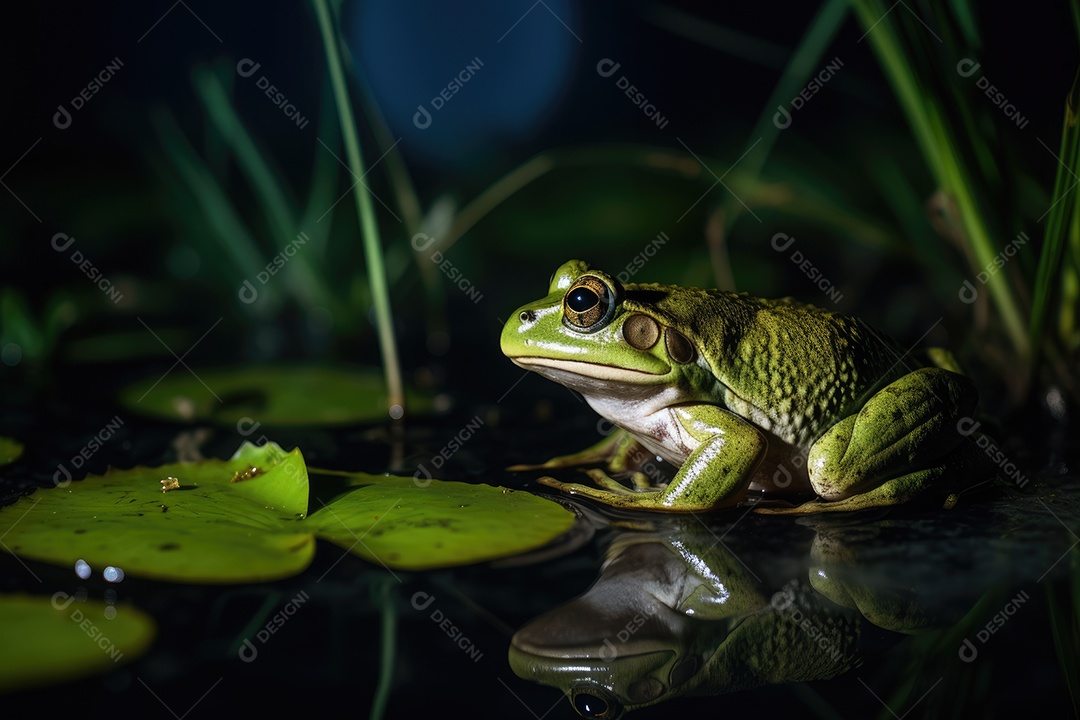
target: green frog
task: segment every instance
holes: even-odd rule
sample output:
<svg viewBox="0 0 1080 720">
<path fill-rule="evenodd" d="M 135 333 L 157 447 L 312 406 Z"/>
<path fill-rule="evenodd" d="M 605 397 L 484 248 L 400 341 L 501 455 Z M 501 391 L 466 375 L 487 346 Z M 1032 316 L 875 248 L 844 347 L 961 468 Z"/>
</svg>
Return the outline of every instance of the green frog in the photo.
<svg viewBox="0 0 1080 720">
<path fill-rule="evenodd" d="M 524 468 L 557 468 L 606 461 L 608 470 L 587 470 L 596 486 L 540 478 L 543 484 L 617 508 L 692 513 L 752 503 L 759 512 L 815 513 L 892 506 L 937 491 L 950 507 L 959 488 L 990 473 L 990 463 L 979 447 L 980 433 L 959 431 L 970 426 L 978 405 L 977 391 L 948 351 L 934 348 L 914 356 L 860 320 L 789 299 L 763 299 L 740 293 L 656 284 L 625 284 L 579 260 L 570 260 L 555 271 L 546 296 L 517 310 L 501 333 L 501 349 L 513 362 L 581 393 L 592 409 L 621 429 L 585 451 Z M 658 484 L 640 472 L 630 472 L 630 488 L 608 474 L 625 472 L 642 449 L 679 467 L 672 481 Z"/>
</svg>

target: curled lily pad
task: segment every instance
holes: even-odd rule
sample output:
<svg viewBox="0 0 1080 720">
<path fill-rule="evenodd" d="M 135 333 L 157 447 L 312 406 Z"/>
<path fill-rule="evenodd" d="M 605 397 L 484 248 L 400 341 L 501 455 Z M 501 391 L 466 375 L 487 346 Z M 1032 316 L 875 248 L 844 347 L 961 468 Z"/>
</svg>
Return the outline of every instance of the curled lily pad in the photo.
<svg viewBox="0 0 1080 720">
<path fill-rule="evenodd" d="M 0 436 L 0 466 L 12 463 L 20 457 L 24 451 L 24 447 L 22 443 L 12 438 L 5 436 Z"/>
<path fill-rule="evenodd" d="M 387 418 L 387 401 L 382 372 L 373 368 L 339 368 L 300 366 L 268 366 L 198 371 L 198 375 L 176 369 L 163 379 L 158 376 L 149 377 L 125 388 L 121 394 L 121 403 L 133 411 L 155 417 L 182 421 L 201 420 L 232 426 L 246 417 L 268 425 L 319 425 L 379 421 Z M 411 414 L 430 411 L 433 402 L 426 395 L 406 390 L 406 407 Z"/>
<path fill-rule="evenodd" d="M 106 671 L 120 663 L 135 659 L 143 653 L 155 634 L 155 624 L 148 615 L 129 605 L 114 606 L 94 600 L 78 601 L 63 592 L 52 596 L 0 595 L 0 627 L 4 627 L 4 641 L 0 646 L 0 693 L 26 689 L 30 687 L 64 682 Z"/>
<path fill-rule="evenodd" d="M 312 513 L 306 522 L 318 535 L 368 560 L 393 568 L 418 570 L 485 561 L 515 555 L 544 546 L 570 528 L 574 516 L 558 504 L 528 493 L 500 487 L 435 480 L 417 481 L 411 478 L 356 473 L 349 475 L 357 488 Z"/>
<path fill-rule="evenodd" d="M 93 567 L 117 566 L 127 573 L 151 578 L 197 582 L 249 582 L 290 576 L 306 568 L 314 554 L 314 538 L 299 523 L 307 509 L 307 470 L 299 450 L 286 453 L 273 443 L 257 447 L 246 443 L 231 460 L 209 460 L 194 464 L 176 464 L 153 468 L 113 469 L 52 490 L 41 490 L 0 511 L 0 523 L 6 546 L 17 556 L 69 566 L 82 558 Z"/>
<path fill-rule="evenodd" d="M 345 473 L 348 480 L 343 492 L 304 519 L 309 503 L 308 471 L 298 448 L 287 453 L 271 442 L 259 447 L 246 442 L 232 459 L 110 471 L 52 490 L 43 490 L 0 511 L 0 530 L 5 548 L 18 556 L 71 567 L 80 558 L 94 567 L 118 566 L 128 574 L 173 581 L 218 583 L 247 582 L 288 577 L 305 569 L 313 558 L 315 537 L 325 538 L 365 558 L 392 568 L 417 569 L 453 566 L 511 556 L 543 546 L 567 530 L 574 517 L 559 505 L 537 496 L 486 485 Z"/>
</svg>

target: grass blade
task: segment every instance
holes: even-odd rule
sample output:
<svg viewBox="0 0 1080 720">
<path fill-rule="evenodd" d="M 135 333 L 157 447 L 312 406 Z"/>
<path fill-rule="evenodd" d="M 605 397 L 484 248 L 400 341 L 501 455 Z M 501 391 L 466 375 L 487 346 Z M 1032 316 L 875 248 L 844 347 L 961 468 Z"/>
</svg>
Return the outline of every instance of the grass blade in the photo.
<svg viewBox="0 0 1080 720">
<path fill-rule="evenodd" d="M 394 334 L 382 247 L 369 191 L 362 181 L 357 180 L 352 187 L 359 214 L 370 288 L 375 312 L 391 416 L 400 418 L 405 405 L 402 380 Z M 355 178 L 363 178 L 365 174 L 359 141 L 340 56 L 338 33 L 334 29 L 327 0 L 312 0 L 316 14 L 324 46 L 349 167 Z"/>
</svg>

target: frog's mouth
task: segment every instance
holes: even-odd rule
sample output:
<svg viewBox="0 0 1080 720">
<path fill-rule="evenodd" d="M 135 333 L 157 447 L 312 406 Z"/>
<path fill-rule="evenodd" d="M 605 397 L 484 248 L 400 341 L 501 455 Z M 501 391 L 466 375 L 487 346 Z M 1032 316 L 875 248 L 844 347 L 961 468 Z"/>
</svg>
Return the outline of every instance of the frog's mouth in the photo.
<svg viewBox="0 0 1080 720">
<path fill-rule="evenodd" d="M 602 381 L 608 383 L 623 383 L 633 385 L 653 384 L 661 381 L 670 371 L 671 367 L 665 366 L 662 372 L 657 373 L 583 361 L 555 359 L 536 356 L 520 356 L 509 358 L 517 365 L 539 373 L 555 381 L 570 387 L 575 387 L 583 384 L 595 387 L 595 383 L 589 383 L 586 379 Z"/>
</svg>

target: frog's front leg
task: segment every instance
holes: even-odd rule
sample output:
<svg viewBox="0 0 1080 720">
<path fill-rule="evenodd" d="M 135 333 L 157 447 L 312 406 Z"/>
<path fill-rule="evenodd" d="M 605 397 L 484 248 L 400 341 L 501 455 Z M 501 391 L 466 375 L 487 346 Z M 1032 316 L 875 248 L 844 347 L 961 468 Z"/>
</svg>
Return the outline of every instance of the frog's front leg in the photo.
<svg viewBox="0 0 1080 720">
<path fill-rule="evenodd" d="M 942 496 L 946 494 L 945 485 L 979 472 L 981 455 L 972 439 L 957 432 L 957 420 L 974 414 L 978 398 L 974 385 L 967 377 L 939 368 L 921 368 L 901 377 L 872 396 L 857 414 L 844 419 L 832 427 L 812 446 L 808 455 L 808 471 L 812 487 L 825 502 L 808 503 L 794 510 L 801 512 L 851 510 L 900 504 L 935 486 L 941 486 Z"/>
<path fill-rule="evenodd" d="M 690 438 L 696 444 L 672 481 L 663 489 L 633 491 L 604 476 L 592 475 L 602 488 L 563 483 L 548 477 L 540 478 L 539 482 L 571 494 L 583 496 L 615 507 L 676 512 L 700 511 L 735 504 L 767 449 L 768 441 L 760 430 L 743 419 L 717 406 L 702 404 L 678 406 L 661 412 L 669 413 L 669 432 Z"/>
</svg>

